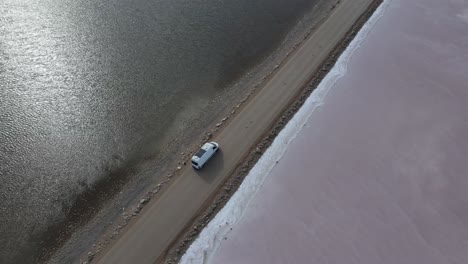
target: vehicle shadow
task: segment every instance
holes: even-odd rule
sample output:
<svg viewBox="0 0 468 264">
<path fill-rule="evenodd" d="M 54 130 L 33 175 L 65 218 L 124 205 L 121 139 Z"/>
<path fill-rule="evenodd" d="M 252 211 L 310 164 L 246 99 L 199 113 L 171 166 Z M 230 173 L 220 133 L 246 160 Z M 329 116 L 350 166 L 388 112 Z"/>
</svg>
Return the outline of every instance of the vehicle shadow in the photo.
<svg viewBox="0 0 468 264">
<path fill-rule="evenodd" d="M 198 170 L 194 169 L 195 173 L 201 178 L 205 181 L 209 183 L 213 182 L 219 174 L 223 171 L 224 165 L 224 154 L 221 148 L 213 156 L 204 166 L 202 169 Z"/>
</svg>

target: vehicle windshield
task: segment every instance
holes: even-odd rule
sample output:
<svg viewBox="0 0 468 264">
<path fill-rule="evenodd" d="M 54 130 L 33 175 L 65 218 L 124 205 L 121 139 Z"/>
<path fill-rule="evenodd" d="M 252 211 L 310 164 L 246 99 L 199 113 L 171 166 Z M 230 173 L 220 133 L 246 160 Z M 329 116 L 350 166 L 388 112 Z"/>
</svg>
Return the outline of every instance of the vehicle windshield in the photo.
<svg viewBox="0 0 468 264">
<path fill-rule="evenodd" d="M 201 158 L 206 151 L 204 149 L 200 149 L 195 155 L 196 156 L 200 158 Z"/>
<path fill-rule="evenodd" d="M 198 163 L 194 161 L 192 161 L 192 164 L 196 166 L 198 166 Z"/>
</svg>

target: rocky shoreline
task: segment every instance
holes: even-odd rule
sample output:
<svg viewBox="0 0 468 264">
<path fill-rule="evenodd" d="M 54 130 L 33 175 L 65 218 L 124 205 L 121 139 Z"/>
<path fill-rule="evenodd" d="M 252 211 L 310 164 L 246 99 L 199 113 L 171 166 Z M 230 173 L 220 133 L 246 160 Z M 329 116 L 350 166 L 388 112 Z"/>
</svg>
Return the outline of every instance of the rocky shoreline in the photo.
<svg viewBox="0 0 468 264">
<path fill-rule="evenodd" d="M 224 124 L 228 123 L 232 116 L 236 114 L 255 94 L 261 86 L 287 59 L 290 54 L 301 44 L 328 15 L 324 15 L 314 20 L 313 26 L 308 29 L 306 33 L 301 36 L 301 40 L 297 42 L 280 56 L 270 62 L 271 66 L 265 66 L 261 69 L 257 69 L 260 74 L 264 68 L 264 73 L 261 78 L 248 82 L 250 89 L 247 93 L 237 93 L 235 92 L 245 90 L 241 82 L 235 90 L 234 95 L 226 96 L 236 100 L 227 100 L 231 102 L 237 102 L 231 107 L 227 107 L 229 103 L 210 121 L 212 129 L 204 133 L 201 139 L 197 142 L 191 142 L 187 139 L 193 138 L 184 134 L 183 129 L 177 131 L 177 136 L 167 142 L 165 148 L 170 149 L 176 149 L 175 153 L 181 154 L 172 154 L 172 158 L 165 158 L 168 165 L 160 170 L 164 176 L 160 182 L 156 183 L 149 188 L 145 188 L 137 198 L 134 198 L 130 205 L 117 211 L 117 217 L 107 216 L 98 216 L 91 225 L 101 225 L 100 230 L 104 230 L 104 235 L 92 244 L 88 242 L 80 242 L 80 236 L 84 236 L 92 230 L 97 228 L 82 227 L 83 232 L 79 231 L 72 235 L 72 240 L 65 243 L 65 248 L 59 248 L 53 249 L 46 254 L 45 253 L 44 262 L 53 263 L 57 263 L 76 258 L 68 256 L 73 249 L 73 245 L 80 244 L 80 248 L 84 248 L 91 247 L 87 250 L 81 250 L 82 253 L 80 263 L 89 263 L 121 234 L 125 231 L 125 227 L 132 224 L 132 219 L 138 216 L 139 213 L 144 210 L 144 206 L 152 199 L 155 199 L 162 194 L 173 179 L 177 177 L 179 171 L 182 167 L 187 165 L 187 159 L 201 144 L 223 129 Z M 234 191 L 236 186 L 240 185 L 241 177 L 237 176 L 234 181 L 228 184 L 224 189 L 228 192 Z M 329 13 L 340 1 L 338 0 L 332 3 L 323 4 L 319 7 L 319 11 L 328 7 Z M 263 148 L 268 146 L 263 143 L 252 155 L 258 158 Z M 246 173 L 249 167 L 253 165 L 254 160 L 249 160 L 249 166 L 243 166 L 241 172 Z M 104 218 L 111 219 L 111 221 L 104 225 L 97 223 Z M 222 94 L 217 100 L 226 100 Z M 105 215 L 109 209 L 99 213 Z M 214 205 L 216 209 L 219 205 L 218 201 Z M 220 200 L 227 200 L 227 196 Z M 88 246 L 82 245 L 88 243 Z M 183 251 L 180 248 L 179 253 Z M 283 121 L 287 121 L 286 117 Z"/>
</svg>

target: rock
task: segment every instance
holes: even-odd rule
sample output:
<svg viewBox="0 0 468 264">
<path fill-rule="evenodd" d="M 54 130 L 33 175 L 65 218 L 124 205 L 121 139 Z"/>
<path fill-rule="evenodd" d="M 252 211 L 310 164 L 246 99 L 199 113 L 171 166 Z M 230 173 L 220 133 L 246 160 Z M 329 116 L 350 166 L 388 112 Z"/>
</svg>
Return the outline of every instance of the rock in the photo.
<svg viewBox="0 0 468 264">
<path fill-rule="evenodd" d="M 218 123 L 217 122 L 216 127 L 220 127 L 222 124 L 223 123 Z"/>
<path fill-rule="evenodd" d="M 183 165 L 186 165 L 186 162 L 184 160 Z"/>
<path fill-rule="evenodd" d="M 144 199 L 140 199 L 140 204 L 145 204 L 149 201 L 148 200 L 147 198 L 142 198 Z"/>
<path fill-rule="evenodd" d="M 179 166 L 175 169 L 177 170 L 181 170 L 181 168 L 183 167 Z"/>
<path fill-rule="evenodd" d="M 212 133 L 211 132 L 207 132 L 206 135 L 206 136 L 209 140 L 212 136 Z"/>
<path fill-rule="evenodd" d="M 90 252 L 89 251 L 87 257 L 88 261 L 92 261 L 95 255 L 94 253 Z"/>
<path fill-rule="evenodd" d="M 257 147 L 256 149 L 256 153 L 261 154 L 262 152 L 262 150 L 261 149 Z"/>
<path fill-rule="evenodd" d="M 81 264 L 88 264 L 90 262 L 86 261 L 82 261 L 84 262 L 81 262 Z"/>
<path fill-rule="evenodd" d="M 223 122 L 224 122 L 229 118 L 227 117 L 226 117 L 221 120 Z"/>
<path fill-rule="evenodd" d="M 180 154 L 183 156 L 186 154 L 183 152 Z"/>
</svg>

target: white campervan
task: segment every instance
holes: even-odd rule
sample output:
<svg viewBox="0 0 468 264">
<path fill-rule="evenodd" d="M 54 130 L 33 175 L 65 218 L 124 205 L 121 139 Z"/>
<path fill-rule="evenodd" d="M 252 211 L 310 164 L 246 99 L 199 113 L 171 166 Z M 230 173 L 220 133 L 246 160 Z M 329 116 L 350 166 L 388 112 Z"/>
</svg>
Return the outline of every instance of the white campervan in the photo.
<svg viewBox="0 0 468 264">
<path fill-rule="evenodd" d="M 192 166 L 197 169 L 201 169 L 204 165 L 216 152 L 219 148 L 219 144 L 215 142 L 208 142 L 210 143 L 205 143 L 197 153 L 191 158 Z"/>
</svg>

